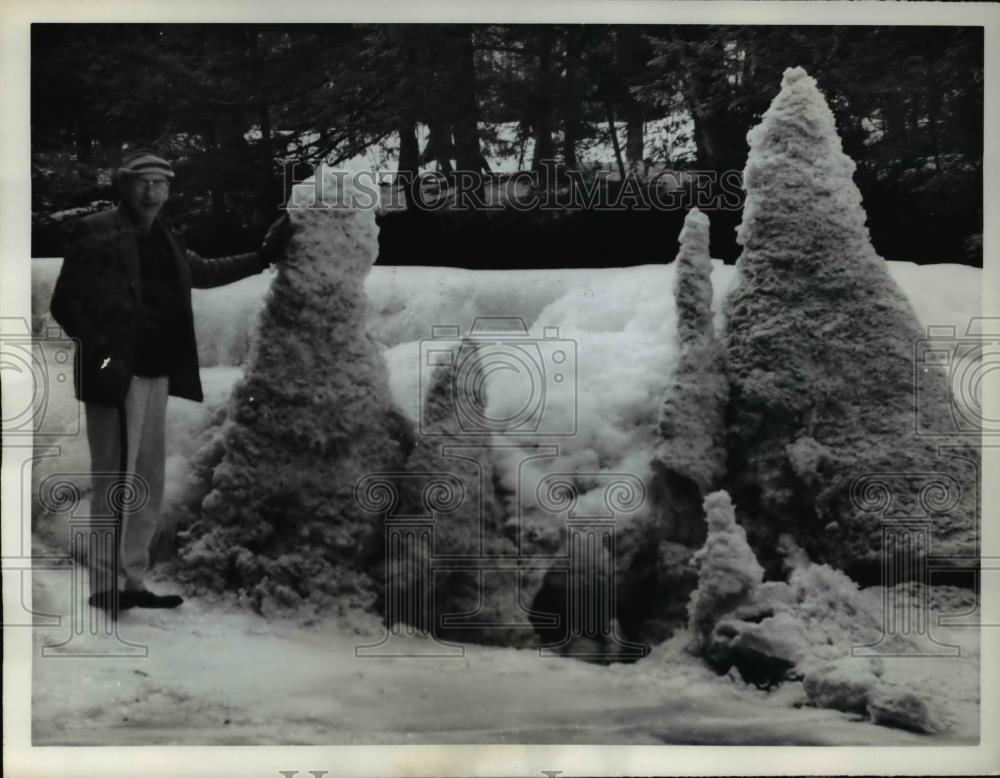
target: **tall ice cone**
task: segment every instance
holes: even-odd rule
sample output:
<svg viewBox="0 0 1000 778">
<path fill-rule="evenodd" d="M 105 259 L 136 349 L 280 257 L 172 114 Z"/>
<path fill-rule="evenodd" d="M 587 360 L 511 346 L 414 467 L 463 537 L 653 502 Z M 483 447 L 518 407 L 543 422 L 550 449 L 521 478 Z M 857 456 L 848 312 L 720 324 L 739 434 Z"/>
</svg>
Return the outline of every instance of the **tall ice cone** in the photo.
<svg viewBox="0 0 1000 778">
<path fill-rule="evenodd" d="M 367 473 L 401 468 L 406 431 L 391 403 L 387 367 L 377 345 L 365 334 L 366 299 L 362 284 L 377 254 L 377 232 L 372 208 L 353 208 L 349 181 L 329 181 L 324 200 L 335 207 L 289 208 L 296 231 L 275 277 L 257 327 L 242 378 L 236 384 L 210 453 L 197 457 L 208 478 L 196 520 L 182 542 L 179 569 L 182 578 L 208 589 L 241 591 L 262 610 L 284 610 L 306 605 L 323 610 L 374 606 L 375 592 L 368 572 L 381 555 L 376 521 L 355 500 L 355 484 Z"/>
<path fill-rule="evenodd" d="M 725 471 L 726 457 L 724 416 L 728 392 L 722 347 L 714 332 L 712 304 L 711 261 L 709 253 L 709 222 L 706 215 L 696 208 L 687 215 L 680 237 L 680 247 L 675 264 L 674 294 L 677 308 L 679 357 L 672 381 L 665 394 L 657 430 L 659 439 L 653 461 L 654 487 L 669 540 L 697 547 L 704 539 L 702 501 L 719 483 Z"/>
<path fill-rule="evenodd" d="M 730 451 L 727 484 L 757 551 L 775 548 L 776 535 L 790 531 L 816 561 L 829 561 L 872 584 L 880 581 L 886 515 L 925 518 L 932 554 L 975 553 L 977 498 L 975 449 L 965 444 L 939 454 L 940 437 L 918 436 L 915 431 L 916 388 L 920 386 L 919 412 L 924 425 L 945 434 L 951 421 L 946 373 L 934 369 L 915 379 L 915 349 L 924 335 L 912 309 L 870 243 L 860 192 L 852 180 L 855 164 L 843 153 L 833 116 L 815 81 L 799 67 L 784 72 L 781 91 L 748 137 L 750 148 L 744 179 L 747 197 L 738 239 L 744 250 L 738 263 L 739 283 L 728 299 L 726 347 L 731 393 L 729 412 Z M 893 494 L 887 506 L 868 500 L 852 485 L 858 478 L 881 480 Z M 936 479 L 949 497 L 929 507 L 925 486 Z M 774 568 L 780 563 L 773 552 L 761 558 Z"/>
</svg>

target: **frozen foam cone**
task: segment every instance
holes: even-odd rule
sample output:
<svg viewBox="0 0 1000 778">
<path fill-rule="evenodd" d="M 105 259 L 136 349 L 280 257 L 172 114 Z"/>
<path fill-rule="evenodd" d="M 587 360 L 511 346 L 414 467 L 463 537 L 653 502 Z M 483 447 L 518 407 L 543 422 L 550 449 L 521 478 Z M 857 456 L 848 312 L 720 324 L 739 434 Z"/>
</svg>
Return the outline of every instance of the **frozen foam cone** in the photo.
<svg viewBox="0 0 1000 778">
<path fill-rule="evenodd" d="M 800 68 L 786 69 L 780 92 L 748 138 L 750 149 L 744 177 L 746 201 L 737 241 L 744 247 L 738 263 L 738 283 L 727 302 L 725 348 L 731 395 L 727 484 L 753 543 L 772 572 L 781 571 L 775 543 L 778 534 L 789 531 L 816 561 L 830 561 L 868 583 L 880 583 L 885 513 L 927 518 L 933 554 L 975 553 L 977 451 L 967 446 L 938 453 L 942 439 L 915 435 L 915 349 L 924 335 L 911 307 L 871 245 L 860 193 L 852 178 L 855 165 L 843 152 L 832 114 L 815 81 Z M 919 412 L 934 430 L 947 430 L 950 416 L 947 376 L 936 368 L 920 376 Z M 852 499 L 851 483 L 878 473 L 890 473 L 890 502 Z M 923 478 L 942 482 L 952 498 L 929 505 Z"/>
<path fill-rule="evenodd" d="M 728 387 L 725 376 L 723 349 L 714 332 L 708 217 L 698 209 L 692 209 L 687 216 L 680 237 L 680 248 L 675 262 L 674 293 L 678 318 L 677 329 L 679 356 L 677 366 L 664 396 L 657 428 L 658 442 L 652 464 L 656 499 L 665 539 L 697 547 L 704 539 L 702 502 L 706 494 L 717 487 L 725 471 L 725 411 Z"/>
<path fill-rule="evenodd" d="M 206 588 L 244 591 L 261 610 L 292 609 L 308 604 L 319 609 L 374 608 L 375 594 L 369 571 L 381 553 L 375 519 L 355 500 L 355 485 L 368 473 L 401 469 L 407 429 L 391 403 L 387 367 L 380 350 L 366 333 L 367 302 L 362 284 L 377 255 L 377 232 L 373 210 L 351 201 L 350 182 L 325 182 L 341 184 L 339 207 L 288 208 L 296 229 L 274 279 L 254 333 L 243 376 L 235 386 L 217 432 L 209 438 L 212 450 L 200 457 L 209 472 L 194 524 L 187 530 L 180 553 L 182 576 Z"/>
<path fill-rule="evenodd" d="M 421 433 L 407 462 L 408 477 L 404 482 L 400 500 L 404 514 L 432 516 L 435 572 L 425 580 L 432 587 L 433 619 L 430 625 L 420 625 L 439 637 L 464 642 L 524 644 L 534 640 L 527 614 L 519 605 L 519 572 L 513 564 L 518 549 L 504 529 L 502 508 L 495 492 L 494 445 L 488 430 L 485 358 L 475 339 L 462 339 L 451 343 L 450 359 L 433 369 L 423 401 Z M 403 590 L 412 583 L 387 580 L 387 587 Z"/>
</svg>

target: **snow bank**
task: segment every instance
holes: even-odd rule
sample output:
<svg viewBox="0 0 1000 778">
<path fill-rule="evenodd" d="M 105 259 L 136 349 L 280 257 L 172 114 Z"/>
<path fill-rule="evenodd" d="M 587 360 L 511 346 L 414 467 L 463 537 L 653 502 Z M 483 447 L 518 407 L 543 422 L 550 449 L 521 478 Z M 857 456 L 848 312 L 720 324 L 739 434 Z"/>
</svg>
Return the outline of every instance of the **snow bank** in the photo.
<svg viewBox="0 0 1000 778">
<path fill-rule="evenodd" d="M 385 349 L 429 338 L 434 325 L 456 325 L 467 332 L 477 317 L 518 317 L 531 324 L 546 306 L 583 284 L 621 272 L 616 270 L 593 270 L 479 271 L 457 268 L 375 266 L 365 280 L 365 291 L 369 299 L 369 332 Z"/>
<path fill-rule="evenodd" d="M 636 418 L 635 404 L 648 404 L 637 414 L 655 425 L 658 406 L 673 375 L 676 311 L 672 296 L 674 265 L 597 270 L 527 271 L 478 271 L 416 267 L 372 267 L 363 285 L 369 300 L 368 329 L 384 346 L 393 401 L 415 424 L 422 395 L 418 385 L 420 339 L 430 337 L 432 324 L 456 324 L 465 332 L 479 316 L 521 316 L 536 333 L 542 325 L 563 325 L 561 334 L 578 342 L 580 406 L 581 438 L 593 446 L 578 452 L 580 460 L 612 462 L 623 459 Z M 224 400 L 240 373 L 252 327 L 276 274 L 267 273 L 218 289 L 193 291 L 193 302 L 206 398 L 204 406 L 172 398 L 168 407 L 168 459 L 172 457 L 179 473 L 192 445 L 192 430 L 205 424 L 211 408 Z M 963 332 L 969 317 L 979 313 L 982 270 L 949 264 L 920 266 L 891 261 L 885 265 L 913 305 L 923 325 L 954 325 Z M 52 325 L 47 306 L 62 260 L 33 260 L 32 269 L 33 318 L 42 326 Z M 87 459 L 85 434 L 60 439 L 61 454 L 48 467 L 85 471 Z M 722 298 L 737 278 L 734 268 L 715 261 L 711 270 L 716 330 L 721 327 Z M 49 415 L 75 421 L 78 414 L 70 386 L 52 383 L 49 389 Z M 632 458 L 642 469 L 655 453 L 655 435 L 643 434 L 630 441 L 641 447 Z M 35 468 L 39 474 L 47 471 L 41 461 Z M 654 345 L 656 336 L 663 335 L 665 343 Z"/>
<path fill-rule="evenodd" d="M 369 302 L 368 332 L 387 350 L 430 336 L 432 324 L 457 324 L 466 330 L 479 316 L 517 316 L 532 325 L 545 307 L 575 290 L 601 288 L 614 277 L 636 276 L 669 296 L 673 274 L 650 275 L 651 266 L 595 269 L 477 271 L 459 268 L 374 266 L 363 283 Z M 239 366 L 246 357 L 251 330 L 275 275 L 274 270 L 220 288 L 192 291 L 201 368 Z M 886 269 L 912 305 L 923 327 L 930 325 L 962 325 L 980 311 L 982 269 L 956 264 L 921 265 L 894 261 L 885 263 Z M 34 332 L 41 333 L 44 326 L 55 326 L 47 308 L 62 259 L 32 259 L 32 319 L 37 322 Z M 713 307 L 717 331 L 722 325 L 722 299 L 738 278 L 734 268 L 713 260 Z"/>
<path fill-rule="evenodd" d="M 430 337 L 432 324 L 456 324 L 466 333 L 478 316 L 522 316 L 534 333 L 546 325 L 561 325 L 560 336 L 574 339 L 578 344 L 579 434 L 572 440 L 558 439 L 564 464 L 588 468 L 595 464 L 611 469 L 628 460 L 634 470 L 645 473 L 655 453 L 658 406 L 674 374 L 676 310 L 672 294 L 674 264 L 617 269 L 544 271 L 478 271 L 417 267 L 372 267 L 363 285 L 369 300 L 368 329 L 384 346 L 394 404 L 416 424 L 422 395 L 419 385 L 420 339 Z M 171 397 L 168 407 L 168 480 L 164 512 L 169 515 L 183 490 L 197 431 L 206 425 L 212 409 L 225 401 L 240 373 L 252 327 L 276 274 L 272 272 L 213 290 L 194 290 L 193 302 L 206 399 L 204 406 Z M 979 312 L 982 270 L 961 266 L 888 262 L 886 266 L 917 311 L 923 325 L 955 325 L 962 332 L 969 317 Z M 33 471 L 33 484 L 55 471 L 85 474 L 89 463 L 84 428 L 78 434 L 59 439 L 59 456 L 39 460 Z M 47 304 L 62 260 L 33 260 L 32 284 L 33 316 L 42 327 L 52 325 Z M 738 277 L 734 268 L 714 260 L 711 277 L 716 331 L 721 330 L 723 297 Z M 71 427 L 79 415 L 70 385 L 51 383 L 47 418 L 65 418 Z M 493 463 L 507 484 L 516 483 L 516 455 Z M 491 403 L 500 402 L 490 384 Z M 550 393 L 549 403 L 560 398 Z"/>
</svg>

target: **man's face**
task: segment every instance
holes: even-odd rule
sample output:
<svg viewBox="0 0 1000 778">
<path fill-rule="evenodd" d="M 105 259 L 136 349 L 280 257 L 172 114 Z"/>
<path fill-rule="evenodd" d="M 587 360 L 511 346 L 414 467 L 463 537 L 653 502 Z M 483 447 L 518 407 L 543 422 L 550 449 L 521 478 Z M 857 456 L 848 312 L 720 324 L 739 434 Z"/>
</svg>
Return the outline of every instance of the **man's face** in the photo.
<svg viewBox="0 0 1000 778">
<path fill-rule="evenodd" d="M 169 179 L 162 174 L 146 173 L 127 179 L 124 183 L 123 197 L 130 210 L 143 221 L 148 223 L 153 221 L 169 196 Z"/>
</svg>

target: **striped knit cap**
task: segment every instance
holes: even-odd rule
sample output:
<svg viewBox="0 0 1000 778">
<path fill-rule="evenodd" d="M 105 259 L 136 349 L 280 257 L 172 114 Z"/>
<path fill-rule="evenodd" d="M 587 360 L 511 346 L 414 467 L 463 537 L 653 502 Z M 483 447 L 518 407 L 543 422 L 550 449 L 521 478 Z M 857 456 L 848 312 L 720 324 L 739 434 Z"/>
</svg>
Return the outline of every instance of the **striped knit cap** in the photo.
<svg viewBox="0 0 1000 778">
<path fill-rule="evenodd" d="M 171 163 L 154 151 L 149 149 L 137 149 L 126 154 L 118 171 L 119 175 L 125 177 L 147 174 L 159 174 L 172 179 L 175 175 Z"/>
</svg>

